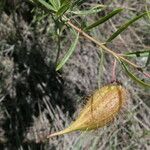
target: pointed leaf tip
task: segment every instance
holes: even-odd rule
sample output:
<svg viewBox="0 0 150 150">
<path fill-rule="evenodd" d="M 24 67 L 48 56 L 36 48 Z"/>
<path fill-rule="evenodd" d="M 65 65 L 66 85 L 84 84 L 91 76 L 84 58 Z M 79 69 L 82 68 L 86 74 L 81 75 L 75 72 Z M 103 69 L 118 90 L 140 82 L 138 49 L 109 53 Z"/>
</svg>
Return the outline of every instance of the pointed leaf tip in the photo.
<svg viewBox="0 0 150 150">
<path fill-rule="evenodd" d="M 79 33 L 77 33 L 76 36 L 75 41 L 74 39 L 74 43 L 73 41 L 69 49 L 63 58 L 59 63 L 56 68 L 56 71 L 60 70 L 68 60 L 73 53 L 75 49 L 78 42 L 79 37 Z"/>
</svg>

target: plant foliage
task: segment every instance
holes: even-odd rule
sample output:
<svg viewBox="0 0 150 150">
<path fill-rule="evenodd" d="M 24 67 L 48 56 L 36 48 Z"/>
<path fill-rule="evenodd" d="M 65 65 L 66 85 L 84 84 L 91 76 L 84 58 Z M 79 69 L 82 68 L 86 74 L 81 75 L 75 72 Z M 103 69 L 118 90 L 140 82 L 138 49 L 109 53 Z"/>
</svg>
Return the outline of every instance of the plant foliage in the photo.
<svg viewBox="0 0 150 150">
<path fill-rule="evenodd" d="M 79 34 L 81 34 L 93 42 L 94 42 L 100 46 L 103 50 L 103 51 L 108 53 L 114 56 L 120 63 L 124 70 L 128 75 L 130 77 L 139 84 L 143 85 L 145 87 L 149 87 L 149 83 L 146 83 L 137 77 L 130 71 L 129 71 L 128 67 L 132 67 L 135 69 L 133 70 L 138 70 L 140 68 L 142 71 L 142 68 L 128 60 L 128 58 L 143 57 L 147 57 L 147 63 L 146 61 L 145 66 L 146 68 L 149 64 L 150 60 L 150 55 L 149 51 L 138 51 L 130 53 L 121 54 L 121 55 L 109 49 L 106 45 L 109 41 L 109 43 L 113 41 L 119 35 L 135 22 L 144 17 L 150 15 L 150 12 L 147 11 L 140 14 L 129 20 L 118 28 L 116 32 L 115 32 L 111 35 L 109 37 L 104 44 L 98 41 L 93 37 L 87 34 L 87 30 L 89 32 L 90 30 L 96 28 L 94 27 L 98 27 L 104 23 L 109 21 L 113 16 L 120 15 L 118 14 L 124 10 L 121 8 L 116 9 L 112 10 L 106 15 L 102 17 L 101 17 L 96 21 L 88 26 L 84 26 L 82 31 L 76 24 L 72 23 L 71 17 L 72 18 L 73 16 L 76 21 L 76 17 L 80 17 L 81 15 L 85 15 L 87 16 L 91 14 L 95 14 L 95 15 L 101 11 L 102 11 L 102 9 L 107 7 L 108 6 L 103 7 L 98 5 L 87 9 L 85 10 L 81 10 L 79 6 L 80 6 L 86 1 L 84 0 L 78 0 L 74 1 L 66 0 L 51 0 L 47 1 L 43 0 L 31 0 L 31 2 L 40 5 L 41 8 L 47 12 L 51 13 L 54 19 L 54 23 L 56 23 L 56 27 L 58 27 L 61 31 L 64 26 L 61 26 L 61 29 L 58 23 L 62 23 L 64 25 L 68 28 L 68 27 L 74 30 L 75 30 L 76 37 L 75 39 L 70 46 L 69 50 L 68 51 L 65 55 L 61 61 L 60 59 L 57 65 L 56 69 L 57 71 L 61 69 L 65 64 L 71 56 L 75 50 L 79 37 Z M 61 36 L 61 34 L 58 35 Z"/>
</svg>

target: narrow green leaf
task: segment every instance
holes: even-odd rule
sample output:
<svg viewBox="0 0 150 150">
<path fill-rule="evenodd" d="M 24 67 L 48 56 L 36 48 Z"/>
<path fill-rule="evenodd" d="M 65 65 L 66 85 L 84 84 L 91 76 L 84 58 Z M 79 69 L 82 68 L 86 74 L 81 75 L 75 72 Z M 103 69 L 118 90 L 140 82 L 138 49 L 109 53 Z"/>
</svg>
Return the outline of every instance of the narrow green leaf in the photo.
<svg viewBox="0 0 150 150">
<path fill-rule="evenodd" d="M 150 50 L 149 53 L 146 64 L 145 65 L 146 68 L 150 63 Z"/>
<path fill-rule="evenodd" d="M 79 36 L 79 32 L 76 36 L 74 43 L 73 41 L 68 51 L 60 62 L 57 66 L 56 69 L 56 71 L 60 70 L 63 66 L 68 60 L 73 53 L 78 42 Z"/>
<path fill-rule="evenodd" d="M 73 3 L 73 7 L 75 5 L 79 6 L 85 2 L 86 1 L 88 0 L 77 0 Z"/>
<path fill-rule="evenodd" d="M 50 5 L 50 4 L 43 0 L 38 0 L 39 3 L 41 4 L 47 9 L 51 11 L 55 11 L 54 12 L 57 10 L 53 9 L 55 8 Z M 36 0 L 32 0 L 35 1 L 37 2 L 38 1 Z"/>
<path fill-rule="evenodd" d="M 124 9 L 119 8 L 121 9 L 117 9 L 113 11 L 107 15 L 103 17 L 99 20 L 85 28 L 84 30 L 89 30 L 105 22 L 117 14 L 123 10 Z"/>
<path fill-rule="evenodd" d="M 126 53 L 125 52 L 124 56 L 131 57 L 148 57 L 150 54 L 150 50 L 145 50 L 143 51 L 138 51 Z"/>
<path fill-rule="evenodd" d="M 57 14 L 58 17 L 63 15 L 69 8 L 70 6 L 70 2 L 68 1 L 67 3 L 63 4 L 62 5 L 56 14 Z"/>
<path fill-rule="evenodd" d="M 135 17 L 121 26 L 114 34 L 112 34 L 106 42 L 110 42 L 115 38 L 122 32 L 126 29 L 132 24 L 138 20 L 146 15 L 148 15 L 148 12 L 146 12 L 144 13 L 139 15 Z"/>
<path fill-rule="evenodd" d="M 148 83 L 146 83 L 134 75 L 134 74 L 130 72 L 128 68 L 125 64 L 126 63 L 124 63 L 121 61 L 123 69 L 124 69 L 130 78 L 139 84 L 145 87 L 146 88 L 150 88 L 150 84 Z"/>
<path fill-rule="evenodd" d="M 89 15 L 100 12 L 102 9 L 101 7 L 93 7 L 95 8 L 91 8 L 90 10 L 76 11 L 72 11 L 70 12 L 76 15 Z"/>
<path fill-rule="evenodd" d="M 49 0 L 49 2 L 56 10 L 57 6 L 56 4 L 55 6 L 55 0 Z"/>
<path fill-rule="evenodd" d="M 60 0 L 49 0 L 49 1 L 55 9 L 56 10 L 58 10 L 60 7 Z"/>
<path fill-rule="evenodd" d="M 60 0 L 61 4 L 62 4 L 67 0 Z"/>
<path fill-rule="evenodd" d="M 61 0 L 61 5 L 67 5 L 68 2 L 72 3 L 71 2 L 70 0 Z"/>
</svg>

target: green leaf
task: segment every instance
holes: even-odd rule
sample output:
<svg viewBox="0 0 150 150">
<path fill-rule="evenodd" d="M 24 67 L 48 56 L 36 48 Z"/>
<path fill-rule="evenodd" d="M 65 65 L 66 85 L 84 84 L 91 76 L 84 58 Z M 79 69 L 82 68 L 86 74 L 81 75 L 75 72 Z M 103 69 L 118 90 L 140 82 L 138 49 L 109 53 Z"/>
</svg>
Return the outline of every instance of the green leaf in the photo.
<svg viewBox="0 0 150 150">
<path fill-rule="evenodd" d="M 123 10 L 124 9 L 118 8 L 120 9 L 117 9 L 113 11 L 107 15 L 103 17 L 99 20 L 85 28 L 84 30 L 89 30 L 107 21 L 114 16 Z"/>
<path fill-rule="evenodd" d="M 125 52 L 124 56 L 131 57 L 148 57 L 150 54 L 150 50 L 146 50 L 144 51 L 138 51 L 126 53 Z"/>
<path fill-rule="evenodd" d="M 124 31 L 126 29 L 132 24 L 138 20 L 146 15 L 148 15 L 148 12 L 146 12 L 144 13 L 139 15 L 135 17 L 121 26 L 114 34 L 112 34 L 106 42 L 110 42 L 119 35 L 120 35 L 120 33 Z"/>
<path fill-rule="evenodd" d="M 55 9 L 56 11 L 60 8 L 61 2 L 60 4 L 60 0 L 49 0 L 49 1 Z"/>
<path fill-rule="evenodd" d="M 61 16 L 69 9 L 70 5 L 70 1 L 65 1 L 61 6 L 56 14 L 57 14 L 58 17 Z"/>
<path fill-rule="evenodd" d="M 61 5 L 66 5 L 69 1 L 71 4 L 71 1 L 69 0 L 61 0 Z"/>
<path fill-rule="evenodd" d="M 123 61 L 121 61 L 123 69 L 124 69 L 130 78 L 139 84 L 145 87 L 146 88 L 150 88 L 150 84 L 148 83 L 146 83 L 140 79 L 131 72 L 130 72 L 128 68 Z"/>
<path fill-rule="evenodd" d="M 100 12 L 102 9 L 102 7 L 98 6 L 96 7 L 90 9 L 90 10 L 76 11 L 72 11 L 70 12 L 76 15 L 88 15 Z"/>
<path fill-rule="evenodd" d="M 150 50 L 149 53 L 146 64 L 145 65 L 146 68 L 150 63 Z"/>
<path fill-rule="evenodd" d="M 56 11 L 53 6 L 50 5 L 50 4 L 43 0 L 38 0 L 39 3 L 41 4 L 47 9 L 51 11 L 55 11 L 54 12 Z M 37 2 L 37 0 L 32 0 L 35 2 L 36 1 Z"/>
<path fill-rule="evenodd" d="M 73 7 L 75 5 L 79 6 L 85 2 L 86 1 L 88 0 L 77 0 L 73 3 Z"/>
<path fill-rule="evenodd" d="M 68 60 L 73 53 L 75 49 L 78 42 L 79 37 L 79 33 L 75 35 L 77 36 L 76 37 L 74 43 L 73 41 L 69 49 L 63 58 L 57 66 L 56 69 L 56 71 L 60 70 L 63 66 Z"/>
</svg>

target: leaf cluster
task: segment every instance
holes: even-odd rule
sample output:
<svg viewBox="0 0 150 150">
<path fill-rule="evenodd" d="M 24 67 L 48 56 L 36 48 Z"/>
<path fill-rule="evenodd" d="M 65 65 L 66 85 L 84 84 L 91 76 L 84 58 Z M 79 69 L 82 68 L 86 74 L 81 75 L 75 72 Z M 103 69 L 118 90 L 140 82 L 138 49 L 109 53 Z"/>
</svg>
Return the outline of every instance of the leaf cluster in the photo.
<svg viewBox="0 0 150 150">
<path fill-rule="evenodd" d="M 150 83 L 146 83 L 135 75 L 128 69 L 132 67 L 135 71 L 145 72 L 143 70 L 144 68 L 149 66 L 150 58 L 150 52 L 149 50 L 145 50 L 137 51 L 130 53 L 125 53 L 119 54 L 111 50 L 107 47 L 107 44 L 110 43 L 125 31 L 127 28 L 140 19 L 149 15 L 150 15 L 150 12 L 146 11 L 139 14 L 124 23 L 111 35 L 110 35 L 108 39 L 102 43 L 98 41 L 93 37 L 88 34 L 93 29 L 105 23 L 111 19 L 115 16 L 119 15 L 125 9 L 121 8 L 118 8 L 113 10 L 104 16 L 99 18 L 99 19 L 88 25 L 86 24 L 81 28 L 72 22 L 76 21 L 76 18 L 79 17 L 82 19 L 82 16 L 86 17 L 86 16 L 96 14 L 107 8 L 107 6 L 101 5 L 98 4 L 87 9 L 80 9 L 80 6 L 86 1 L 84 0 L 75 0 L 77 1 L 69 0 L 47 0 L 49 1 L 43 0 L 31 0 L 34 4 L 38 4 L 38 6 L 42 7 L 43 10 L 45 10 L 52 15 L 55 21 L 56 25 L 59 29 L 59 31 L 62 31 L 66 25 L 73 34 L 72 35 L 74 36 L 74 40 L 70 46 L 70 47 L 62 59 L 58 61 L 56 61 L 56 71 L 60 70 L 65 64 L 73 54 L 76 48 L 76 46 L 79 40 L 79 35 L 81 34 L 87 38 L 88 39 L 94 42 L 103 49 L 103 52 L 106 52 L 114 56 L 115 58 L 120 64 L 129 77 L 141 85 L 145 87 L 150 87 Z M 141 57 L 145 57 L 147 58 L 147 62 L 145 62 L 145 66 L 139 66 L 133 63 L 128 59 L 132 59 L 137 57 L 139 58 Z M 58 26 L 59 22 L 63 26 Z M 58 37 L 62 34 L 59 32 Z M 60 46 L 58 50 L 59 52 L 60 50 Z"/>
</svg>

